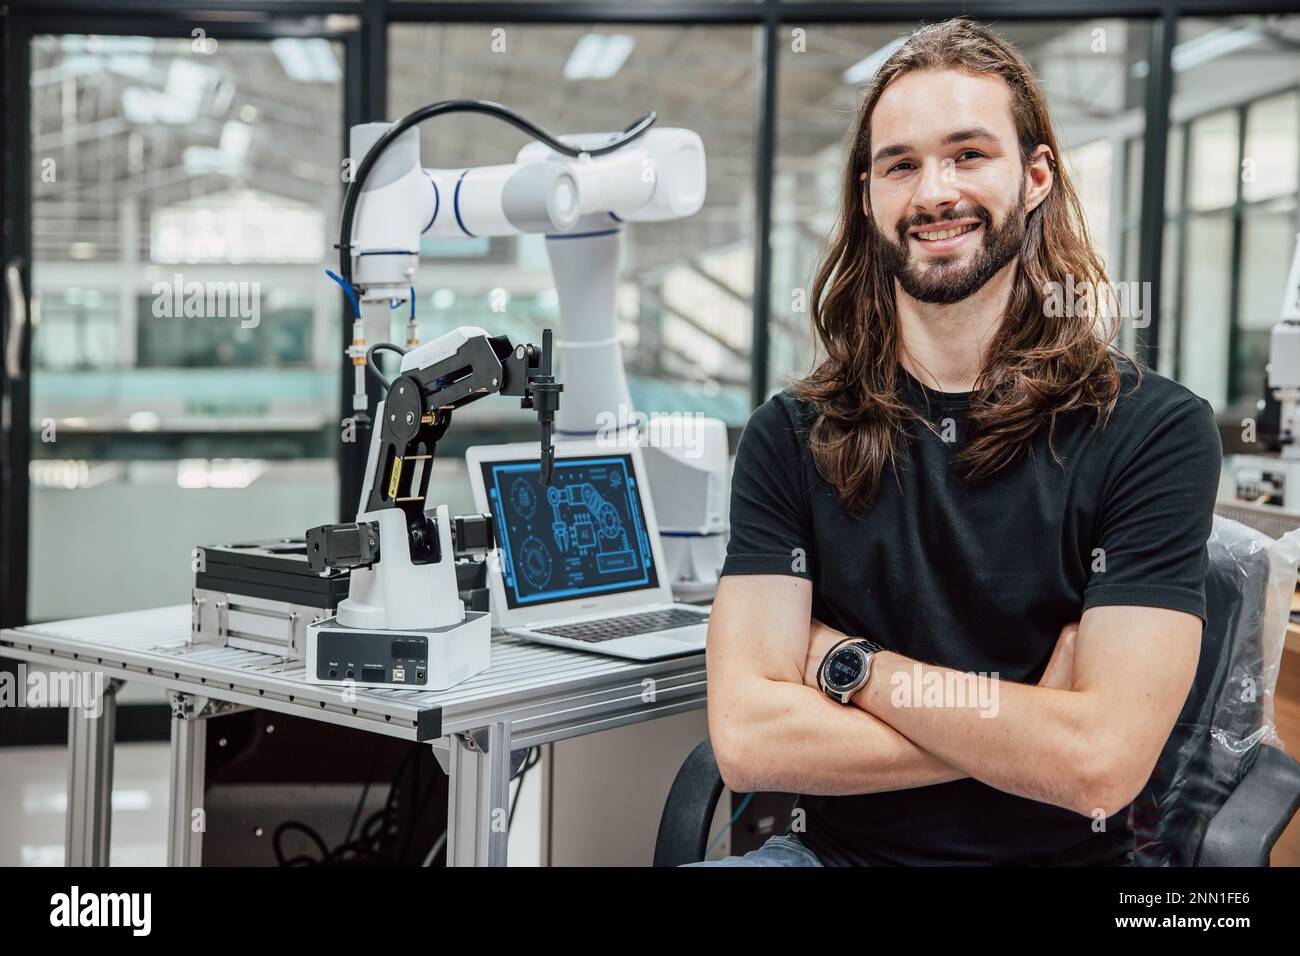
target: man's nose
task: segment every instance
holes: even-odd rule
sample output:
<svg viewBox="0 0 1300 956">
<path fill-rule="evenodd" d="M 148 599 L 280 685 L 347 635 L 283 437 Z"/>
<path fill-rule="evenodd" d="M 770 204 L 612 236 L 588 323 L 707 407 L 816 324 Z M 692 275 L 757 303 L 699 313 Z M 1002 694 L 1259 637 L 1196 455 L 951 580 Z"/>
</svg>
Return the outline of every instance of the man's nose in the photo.
<svg viewBox="0 0 1300 956">
<path fill-rule="evenodd" d="M 956 185 L 955 168 L 949 162 L 928 160 L 923 163 L 912 200 L 914 211 L 935 214 L 943 211 L 948 207 L 956 204 L 960 198 Z"/>
</svg>

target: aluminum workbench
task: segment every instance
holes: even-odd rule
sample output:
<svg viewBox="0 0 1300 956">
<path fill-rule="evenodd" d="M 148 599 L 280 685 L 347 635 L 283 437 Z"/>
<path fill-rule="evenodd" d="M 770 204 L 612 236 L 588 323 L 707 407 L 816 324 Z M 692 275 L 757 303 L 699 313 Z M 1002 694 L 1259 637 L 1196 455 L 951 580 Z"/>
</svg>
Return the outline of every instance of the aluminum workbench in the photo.
<svg viewBox="0 0 1300 956">
<path fill-rule="evenodd" d="M 701 708 L 705 705 L 705 665 L 703 652 L 655 662 L 628 661 L 494 636 L 490 669 L 445 692 L 354 688 L 346 700 L 343 688 L 308 683 L 301 663 L 270 654 L 208 644 L 190 644 L 190 604 L 0 630 L 0 655 L 53 669 L 104 673 L 103 707 L 98 718 L 70 706 L 66 863 L 78 866 L 107 865 L 113 764 L 115 693 L 121 682 L 136 681 L 165 688 L 172 706 L 168 858 L 170 865 L 199 865 L 203 838 L 190 823 L 204 803 L 205 718 L 243 708 L 260 708 L 430 744 L 449 777 L 447 865 L 505 865 L 511 751 Z"/>
</svg>

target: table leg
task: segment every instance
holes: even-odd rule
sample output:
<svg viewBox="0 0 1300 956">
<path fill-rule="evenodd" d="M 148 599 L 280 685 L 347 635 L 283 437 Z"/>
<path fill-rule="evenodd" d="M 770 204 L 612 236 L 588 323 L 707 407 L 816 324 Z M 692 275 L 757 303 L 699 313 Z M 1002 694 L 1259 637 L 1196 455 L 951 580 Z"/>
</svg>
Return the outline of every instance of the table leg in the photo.
<svg viewBox="0 0 1300 956">
<path fill-rule="evenodd" d="M 202 836 L 205 825 L 204 808 L 206 721 L 200 715 L 206 700 L 202 698 L 169 691 L 172 712 L 170 732 L 170 781 L 168 855 L 168 866 L 197 866 L 201 864 Z"/>
<path fill-rule="evenodd" d="M 105 683 L 97 711 L 74 705 L 69 707 L 69 761 L 65 837 L 65 865 L 72 867 L 108 866 L 111 828 L 111 803 L 115 733 L 116 694 L 121 682 L 110 680 Z"/>
<path fill-rule="evenodd" d="M 168 844 L 168 866 L 201 866 L 203 833 L 206 829 L 205 807 L 206 731 L 208 718 L 250 709 L 243 705 L 169 690 L 171 709 L 170 755 L 171 759 Z"/>
<path fill-rule="evenodd" d="M 446 858 L 448 866 L 505 866 L 507 861 L 509 797 L 511 766 L 510 724 L 498 721 L 480 731 L 452 737 L 450 742 L 449 767 L 448 843 Z"/>
</svg>

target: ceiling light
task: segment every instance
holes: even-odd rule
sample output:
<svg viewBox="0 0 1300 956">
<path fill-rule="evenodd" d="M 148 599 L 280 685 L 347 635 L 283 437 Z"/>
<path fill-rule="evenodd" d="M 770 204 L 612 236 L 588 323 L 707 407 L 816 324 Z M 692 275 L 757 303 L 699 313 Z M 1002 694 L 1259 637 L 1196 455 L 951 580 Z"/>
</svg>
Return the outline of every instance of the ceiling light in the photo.
<svg viewBox="0 0 1300 956">
<path fill-rule="evenodd" d="M 564 76 L 569 80 L 610 78 L 620 70 L 634 46 L 633 37 L 623 34 L 588 34 L 579 39 L 565 65 Z"/>
<path fill-rule="evenodd" d="M 898 37 L 856 63 L 844 71 L 842 75 L 842 80 L 845 84 L 854 85 L 862 84 L 871 80 L 879 69 L 906 41 L 908 37 Z"/>
<path fill-rule="evenodd" d="M 1235 29 L 1225 26 L 1176 45 L 1171 52 L 1171 64 L 1175 72 L 1185 71 L 1237 50 L 1253 45 L 1261 39 L 1260 31 L 1247 27 Z M 1133 64 L 1130 70 L 1133 77 L 1139 80 L 1148 77 L 1150 70 L 1149 63 L 1144 60 Z"/>
<path fill-rule="evenodd" d="M 302 38 L 286 37 L 272 40 L 270 46 L 288 77 L 296 82 L 337 82 L 341 76 L 341 71 L 329 42 L 322 38 Z"/>
</svg>

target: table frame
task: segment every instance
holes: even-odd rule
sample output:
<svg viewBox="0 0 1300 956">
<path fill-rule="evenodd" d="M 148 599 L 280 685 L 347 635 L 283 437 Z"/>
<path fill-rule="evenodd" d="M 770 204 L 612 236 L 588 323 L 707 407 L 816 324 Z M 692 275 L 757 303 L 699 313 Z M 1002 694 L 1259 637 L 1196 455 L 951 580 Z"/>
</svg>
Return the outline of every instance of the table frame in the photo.
<svg viewBox="0 0 1300 956">
<path fill-rule="evenodd" d="M 65 862 L 71 866 L 106 866 L 109 860 L 114 739 L 118 690 L 123 682 L 140 682 L 165 689 L 171 706 L 168 864 L 198 866 L 202 858 L 204 767 L 207 719 L 240 709 L 260 708 L 429 744 L 449 779 L 447 865 L 452 866 L 505 866 L 507 854 L 511 752 L 704 707 L 707 693 L 703 652 L 652 662 L 628 661 L 494 636 L 491 668 L 447 692 L 345 689 L 307 682 L 302 664 L 255 651 L 190 643 L 190 605 L 171 607 L 0 630 L 0 655 L 53 669 L 105 674 L 98 717 L 75 706 L 69 708 L 69 764 Z"/>
</svg>

